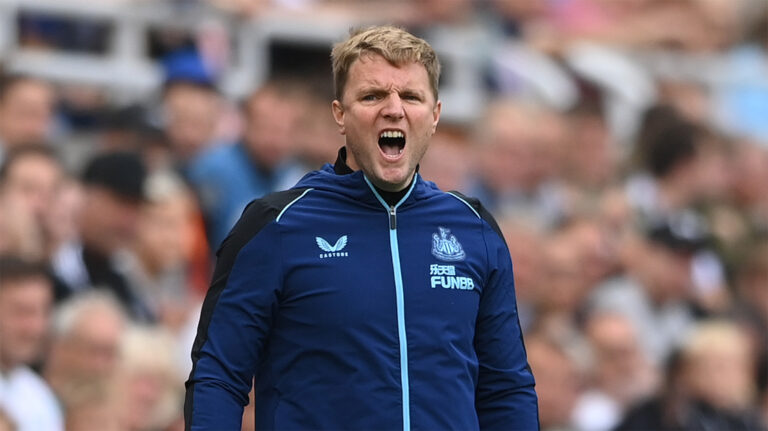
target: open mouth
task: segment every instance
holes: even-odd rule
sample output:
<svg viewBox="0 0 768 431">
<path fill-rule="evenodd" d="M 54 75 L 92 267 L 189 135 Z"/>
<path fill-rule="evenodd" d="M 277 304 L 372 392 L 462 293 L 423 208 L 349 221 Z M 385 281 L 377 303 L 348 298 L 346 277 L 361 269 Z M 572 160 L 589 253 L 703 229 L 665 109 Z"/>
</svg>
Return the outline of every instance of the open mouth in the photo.
<svg viewBox="0 0 768 431">
<path fill-rule="evenodd" d="M 398 158 L 403 152 L 406 142 L 405 136 L 403 132 L 398 130 L 387 130 L 381 132 L 378 140 L 378 144 L 383 154 L 389 158 Z"/>
</svg>

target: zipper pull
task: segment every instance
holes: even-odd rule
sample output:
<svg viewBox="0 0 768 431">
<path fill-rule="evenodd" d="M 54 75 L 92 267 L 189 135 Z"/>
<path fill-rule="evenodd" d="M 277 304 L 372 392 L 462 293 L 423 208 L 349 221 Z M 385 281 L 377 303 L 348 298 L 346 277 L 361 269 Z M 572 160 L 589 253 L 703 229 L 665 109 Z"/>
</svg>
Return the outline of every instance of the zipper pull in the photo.
<svg viewBox="0 0 768 431">
<path fill-rule="evenodd" d="M 390 206 L 389 214 L 389 218 L 390 230 L 396 230 L 396 207 L 394 206 Z"/>
</svg>

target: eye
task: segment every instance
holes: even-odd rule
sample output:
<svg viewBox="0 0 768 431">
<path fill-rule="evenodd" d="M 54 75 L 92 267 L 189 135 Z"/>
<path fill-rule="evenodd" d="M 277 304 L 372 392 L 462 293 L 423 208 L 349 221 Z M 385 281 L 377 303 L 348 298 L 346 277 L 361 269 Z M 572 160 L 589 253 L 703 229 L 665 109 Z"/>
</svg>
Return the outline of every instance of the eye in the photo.
<svg viewBox="0 0 768 431">
<path fill-rule="evenodd" d="M 411 101 L 421 101 L 421 97 L 416 94 L 407 93 L 405 94 L 404 94 L 400 97 L 404 100 Z"/>
<path fill-rule="evenodd" d="M 379 99 L 379 96 L 376 94 L 370 93 L 372 94 L 366 94 L 361 97 L 361 100 L 364 101 L 375 101 Z"/>
</svg>

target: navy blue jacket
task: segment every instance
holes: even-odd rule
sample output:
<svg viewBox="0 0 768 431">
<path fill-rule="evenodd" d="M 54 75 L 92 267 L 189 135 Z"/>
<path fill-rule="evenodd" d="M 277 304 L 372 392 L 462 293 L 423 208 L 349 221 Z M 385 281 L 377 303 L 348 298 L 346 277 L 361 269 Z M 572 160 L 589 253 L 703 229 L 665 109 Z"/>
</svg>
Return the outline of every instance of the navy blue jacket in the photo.
<svg viewBox="0 0 768 431">
<path fill-rule="evenodd" d="M 192 354 L 194 366 L 187 384 L 185 412 L 187 430 L 239 430 L 243 408 L 248 402 L 248 393 L 254 376 L 256 429 L 308 430 L 338 430 L 537 429 L 539 425 L 534 380 L 527 361 L 517 315 L 512 268 L 507 248 L 496 224 L 480 205 L 457 194 L 445 193 L 417 175 L 406 195 L 394 207 L 387 204 L 361 171 L 341 176 L 329 165 L 307 175 L 291 190 L 275 193 L 251 203 L 220 248 L 213 283 L 206 297 Z"/>
</svg>

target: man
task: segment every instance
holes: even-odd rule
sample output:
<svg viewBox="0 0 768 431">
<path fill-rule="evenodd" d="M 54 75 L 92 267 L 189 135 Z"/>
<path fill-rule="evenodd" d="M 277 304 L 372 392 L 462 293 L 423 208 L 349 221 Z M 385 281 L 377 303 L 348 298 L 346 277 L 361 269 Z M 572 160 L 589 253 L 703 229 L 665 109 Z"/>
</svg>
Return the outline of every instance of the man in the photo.
<svg viewBox="0 0 768 431">
<path fill-rule="evenodd" d="M 14 148 L 31 143 L 44 141 L 53 120 L 53 109 L 55 102 L 55 94 L 53 88 L 45 81 L 27 75 L 0 75 L 0 161 L 2 161 L 6 152 Z"/>
<path fill-rule="evenodd" d="M 30 430 L 63 430 L 62 415 L 53 393 L 40 376 L 27 366 L 40 360 L 47 334 L 53 296 L 51 283 L 42 264 L 26 261 L 14 256 L 0 256 L 0 409 L 6 412 L 21 431 Z"/>
<path fill-rule="evenodd" d="M 244 208 L 251 200 L 288 187 L 293 184 L 306 172 L 292 158 L 296 150 L 299 122 L 303 108 L 296 100 L 301 100 L 300 89 L 294 82 L 271 81 L 254 92 L 243 105 L 245 124 L 242 141 L 231 145 L 217 145 L 204 152 L 189 164 L 186 174 L 198 194 L 207 224 L 210 244 L 214 247 L 218 246 L 238 219 Z"/>
<path fill-rule="evenodd" d="M 425 42 L 395 27 L 375 27 L 356 33 L 335 47 L 332 54 L 336 93 L 331 111 L 346 142 L 336 163 L 305 176 L 295 188 L 252 202 L 221 248 L 213 283 L 205 302 L 192 355 L 194 365 L 187 385 L 186 416 L 188 429 L 237 429 L 255 375 L 256 429 L 536 429 L 538 425 L 534 382 L 526 357 L 517 316 L 510 256 L 495 223 L 480 205 L 457 194 L 443 193 L 415 172 L 439 120 L 441 105 L 437 98 L 439 66 L 434 50 Z"/>
<path fill-rule="evenodd" d="M 552 111 L 509 99 L 499 99 L 489 104 L 475 129 L 475 167 L 476 177 L 469 184 L 469 191 L 481 200 L 490 212 L 524 222 L 541 229 L 551 228 L 559 223 L 567 209 L 562 187 L 556 179 L 556 165 L 551 161 L 560 159 L 554 152 L 560 145 L 564 120 Z"/>
<path fill-rule="evenodd" d="M 692 260 L 697 252 L 707 246 L 709 239 L 704 225 L 694 218 L 679 218 L 649 224 L 639 232 L 626 235 L 618 253 L 622 263 L 623 273 L 619 273 L 596 286 L 591 292 L 587 301 L 589 307 L 597 312 L 612 312 L 625 316 L 636 330 L 639 342 L 645 354 L 655 366 L 665 363 L 676 348 L 688 338 L 695 322 L 695 316 L 690 301 L 693 296 L 693 280 L 690 269 Z"/>
<path fill-rule="evenodd" d="M 64 178 L 64 171 L 53 149 L 45 144 L 30 144 L 15 148 L 6 154 L 4 161 L 0 165 L 0 219 L 0 225 L 4 224 L 3 219 L 9 219 L 13 217 L 24 217 L 26 229 L 13 229 L 6 225 L 4 229 L 0 227 L 0 232 L 5 232 L 10 237 L 26 235 L 23 242 L 32 242 L 33 253 L 24 253 L 24 247 L 17 248 L 17 253 L 39 257 L 48 256 L 57 245 L 54 232 L 47 218 L 52 209 L 54 200 Z"/>
<path fill-rule="evenodd" d="M 144 183 L 146 175 L 146 168 L 141 158 L 136 154 L 128 152 L 112 152 L 97 155 L 88 163 L 82 176 L 84 187 L 83 205 L 78 218 L 79 238 L 61 247 L 53 258 L 54 271 L 57 277 L 56 299 L 60 301 L 75 293 L 85 291 L 92 287 L 107 289 L 114 294 L 132 318 L 141 321 L 154 321 L 154 315 L 136 292 L 132 291 L 125 277 L 124 270 L 114 261 L 117 253 L 128 246 L 135 236 L 141 203 L 144 198 Z"/>
<path fill-rule="evenodd" d="M 45 365 L 44 375 L 51 387 L 62 400 L 66 400 L 68 393 L 87 383 L 98 384 L 113 379 L 119 357 L 119 348 L 127 323 L 123 310 L 117 301 L 109 294 L 93 291 L 73 297 L 59 306 L 53 316 L 52 333 L 48 358 Z"/>
<path fill-rule="evenodd" d="M 223 105 L 218 94 L 214 88 L 199 84 L 181 81 L 167 84 L 163 99 L 166 117 L 165 130 L 166 136 L 173 152 L 180 161 L 187 162 L 206 149 L 215 139 L 217 125 Z"/>
</svg>

